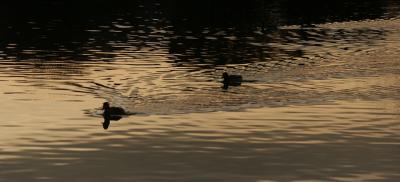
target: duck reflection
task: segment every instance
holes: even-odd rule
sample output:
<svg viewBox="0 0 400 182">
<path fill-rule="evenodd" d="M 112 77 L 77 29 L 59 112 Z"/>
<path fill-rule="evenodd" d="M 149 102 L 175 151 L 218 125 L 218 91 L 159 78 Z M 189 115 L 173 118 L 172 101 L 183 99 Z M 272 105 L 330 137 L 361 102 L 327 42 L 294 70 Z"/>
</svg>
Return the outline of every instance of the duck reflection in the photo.
<svg viewBox="0 0 400 182">
<path fill-rule="evenodd" d="M 104 121 L 102 124 L 104 129 L 108 129 L 109 125 L 110 125 L 110 121 L 117 121 L 121 119 L 123 115 L 126 115 L 126 111 L 123 108 L 119 107 L 110 107 L 110 105 L 108 102 L 104 102 L 103 104 L 103 108 L 102 109 L 104 110 L 103 115 Z"/>
<path fill-rule="evenodd" d="M 243 79 L 241 75 L 230 75 L 226 72 L 225 71 L 222 75 L 223 80 L 222 81 L 223 84 L 222 88 L 226 90 L 227 88 L 228 90 L 229 86 L 240 86 L 243 80 Z"/>
</svg>

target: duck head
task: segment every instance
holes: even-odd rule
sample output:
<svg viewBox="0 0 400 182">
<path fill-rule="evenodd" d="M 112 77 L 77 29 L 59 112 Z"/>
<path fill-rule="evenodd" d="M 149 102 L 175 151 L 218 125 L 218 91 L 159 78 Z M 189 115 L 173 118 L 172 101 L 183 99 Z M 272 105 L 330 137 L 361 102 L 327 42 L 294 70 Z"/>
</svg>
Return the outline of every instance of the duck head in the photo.
<svg viewBox="0 0 400 182">
<path fill-rule="evenodd" d="M 103 108 L 101 109 L 105 110 L 107 110 L 111 107 L 110 106 L 108 102 L 104 102 L 103 104 Z"/>
</svg>

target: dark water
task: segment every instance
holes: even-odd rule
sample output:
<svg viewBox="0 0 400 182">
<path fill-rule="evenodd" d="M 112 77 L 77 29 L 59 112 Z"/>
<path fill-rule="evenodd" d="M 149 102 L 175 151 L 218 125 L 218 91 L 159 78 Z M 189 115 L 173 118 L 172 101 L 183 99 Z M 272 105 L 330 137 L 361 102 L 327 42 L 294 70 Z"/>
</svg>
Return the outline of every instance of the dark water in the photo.
<svg viewBox="0 0 400 182">
<path fill-rule="evenodd" d="M 3 107 L 0 111 L 1 140 L 0 145 L 0 181 L 398 181 L 400 177 L 400 73 L 400 1 L 391 0 L 345 1 L 300 1 L 288 0 L 232 2 L 228 1 L 149 1 L 69 1 L 1 2 L 0 9 L 0 95 Z M 101 105 L 106 101 L 123 108 L 132 115 L 111 122 L 108 130 L 103 130 Z M 221 77 L 223 72 L 242 75 L 242 85 L 222 88 Z"/>
</svg>

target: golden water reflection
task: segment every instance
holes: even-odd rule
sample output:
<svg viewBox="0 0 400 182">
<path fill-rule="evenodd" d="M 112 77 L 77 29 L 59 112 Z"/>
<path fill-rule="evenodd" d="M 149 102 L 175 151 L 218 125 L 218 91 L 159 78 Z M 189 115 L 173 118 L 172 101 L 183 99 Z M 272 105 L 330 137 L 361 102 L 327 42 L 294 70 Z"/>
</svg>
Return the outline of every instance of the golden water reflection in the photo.
<svg viewBox="0 0 400 182">
<path fill-rule="evenodd" d="M 35 177 L 50 175 L 52 180 L 65 181 L 63 170 L 67 170 L 69 175 L 81 175 L 81 179 L 105 181 L 125 178 L 143 180 L 155 180 L 159 179 L 180 180 L 200 179 L 207 180 L 225 179 L 236 181 L 251 179 L 255 181 L 266 179 L 271 180 L 290 180 L 294 179 L 313 180 L 325 180 L 373 178 L 375 173 L 381 179 L 398 177 L 398 165 L 400 161 L 397 155 L 400 143 L 399 136 L 400 127 L 399 102 L 390 100 L 372 101 L 339 101 L 326 105 L 294 106 L 252 109 L 242 112 L 218 112 L 169 115 L 133 116 L 114 123 L 107 133 L 101 130 L 100 118 L 90 118 L 43 121 L 42 128 L 17 127 L 3 127 L 5 139 L 2 143 L 2 154 L 18 157 L 18 159 L 2 159 L 2 177 L 22 180 L 31 180 Z M 93 178 L 92 173 L 105 173 L 110 170 L 107 166 L 113 166 L 114 175 Z M 78 111 L 70 110 L 70 115 Z M 81 171 L 82 167 L 89 170 Z M 62 130 L 58 125 L 63 125 Z"/>
<path fill-rule="evenodd" d="M 96 56 L 91 60 L 24 59 L 19 60 L 8 57 L 0 60 L 0 98 L 3 107 L 0 111 L 1 140 L 0 145 L 0 181 L 71 181 L 70 176 L 79 176 L 79 181 L 191 181 L 195 179 L 199 181 L 338 181 L 376 180 L 387 181 L 399 180 L 400 124 L 400 70 L 399 19 L 390 19 L 326 24 L 304 29 L 298 26 L 281 27 L 266 37 L 273 41 L 267 44 L 257 42 L 259 37 L 239 37 L 244 42 L 270 52 L 270 57 L 258 57 L 249 53 L 251 57 L 259 61 L 240 63 L 212 64 L 197 58 L 191 49 L 183 55 L 177 50 L 167 50 L 168 43 L 189 46 L 191 41 L 177 39 L 157 44 L 153 41 L 137 50 L 122 43 L 114 43 L 119 49 L 108 52 L 92 48 L 88 57 L 99 54 L 114 55 L 112 59 L 98 60 Z M 100 107 L 105 100 L 135 114 L 112 122 L 107 130 L 103 130 Z M 240 86 L 221 90 L 220 75 L 224 71 L 240 74 L 247 80 Z M 217 36 L 205 38 L 202 43 L 221 38 Z M 290 57 L 286 51 L 293 53 L 303 55 Z M 237 39 L 231 36 L 227 42 Z"/>
</svg>

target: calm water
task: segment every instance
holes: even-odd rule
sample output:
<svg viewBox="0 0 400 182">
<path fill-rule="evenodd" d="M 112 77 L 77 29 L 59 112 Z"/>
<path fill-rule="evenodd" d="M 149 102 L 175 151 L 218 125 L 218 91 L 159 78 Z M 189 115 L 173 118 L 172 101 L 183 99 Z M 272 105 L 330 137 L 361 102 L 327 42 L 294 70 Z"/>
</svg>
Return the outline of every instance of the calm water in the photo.
<svg viewBox="0 0 400 182">
<path fill-rule="evenodd" d="M 0 98 L 2 102 L 0 113 L 0 181 L 252 181 L 256 182 L 277 181 L 400 181 L 400 4 L 397 0 L 339 1 L 326 1 L 318 3 L 310 0 L 303 1 L 277 0 L 266 2 L 253 0 L 245 3 L 222 1 L 189 2 L 177 0 L 161 2 L 151 1 L 87 2 L 40 1 L 36 4 L 3 3 L 0 9 Z M 108 130 L 103 129 L 102 105 L 105 101 L 125 109 L 132 114 L 110 124 Z M 244 79 L 241 86 L 222 88 L 221 76 L 224 71 L 233 74 L 241 74 Z"/>
</svg>

